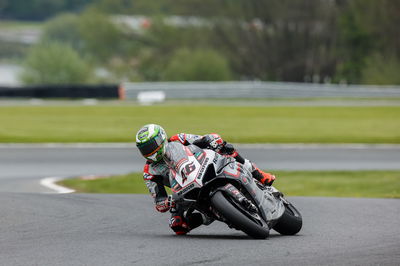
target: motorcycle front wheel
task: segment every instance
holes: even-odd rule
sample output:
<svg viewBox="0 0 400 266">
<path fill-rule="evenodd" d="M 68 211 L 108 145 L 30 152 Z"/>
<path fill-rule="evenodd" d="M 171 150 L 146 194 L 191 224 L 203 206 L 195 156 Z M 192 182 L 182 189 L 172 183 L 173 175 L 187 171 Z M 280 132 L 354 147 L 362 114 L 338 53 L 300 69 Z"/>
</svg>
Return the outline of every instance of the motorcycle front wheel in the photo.
<svg viewBox="0 0 400 266">
<path fill-rule="evenodd" d="M 269 229 L 262 226 L 257 223 L 244 214 L 242 210 L 240 210 L 229 200 L 227 198 L 221 191 L 218 191 L 212 196 L 211 201 L 213 206 L 217 211 L 221 215 L 234 227 L 244 232 L 248 235 L 254 238 L 259 239 L 266 239 L 269 235 Z"/>
</svg>

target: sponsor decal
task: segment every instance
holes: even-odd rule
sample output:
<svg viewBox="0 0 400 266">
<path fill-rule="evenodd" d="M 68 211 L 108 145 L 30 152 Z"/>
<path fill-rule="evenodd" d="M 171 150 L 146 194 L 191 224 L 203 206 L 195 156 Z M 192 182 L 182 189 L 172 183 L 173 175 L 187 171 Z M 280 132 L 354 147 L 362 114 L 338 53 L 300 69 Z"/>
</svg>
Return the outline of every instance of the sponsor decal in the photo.
<svg viewBox="0 0 400 266">
<path fill-rule="evenodd" d="M 216 154 L 213 160 L 213 163 L 216 164 L 218 160 L 218 155 Z"/>
<path fill-rule="evenodd" d="M 173 187 L 172 185 L 172 190 L 175 191 L 179 190 L 181 187 L 177 182 Z"/>
<path fill-rule="evenodd" d="M 196 184 L 192 183 L 191 184 L 184 188 L 176 194 L 181 195 L 187 192 L 195 187 L 195 185 Z"/>
<path fill-rule="evenodd" d="M 246 185 L 249 183 L 249 180 L 246 176 L 242 175 L 241 179 L 243 184 Z"/>
<path fill-rule="evenodd" d="M 185 134 L 183 133 L 179 133 L 181 134 L 178 134 L 179 141 L 183 144 L 185 143 Z"/>
<path fill-rule="evenodd" d="M 209 158 L 206 158 L 203 165 L 202 166 L 196 178 L 200 179 L 201 178 L 204 171 L 206 167 L 209 160 Z"/>
<path fill-rule="evenodd" d="M 205 157 L 206 153 L 202 151 L 199 151 L 194 154 L 194 155 L 196 159 L 197 159 L 200 164 L 203 164 Z"/>
<path fill-rule="evenodd" d="M 141 141 L 145 140 L 148 136 L 149 134 L 147 126 L 146 128 L 142 128 L 137 134 L 139 142 L 140 141 Z"/>
</svg>

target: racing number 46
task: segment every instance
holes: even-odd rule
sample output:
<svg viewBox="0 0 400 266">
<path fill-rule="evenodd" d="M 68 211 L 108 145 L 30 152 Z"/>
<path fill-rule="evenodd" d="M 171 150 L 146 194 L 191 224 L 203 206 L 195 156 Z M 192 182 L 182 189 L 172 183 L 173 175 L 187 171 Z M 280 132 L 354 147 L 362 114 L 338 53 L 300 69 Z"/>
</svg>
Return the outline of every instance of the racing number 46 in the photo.
<svg viewBox="0 0 400 266">
<path fill-rule="evenodd" d="M 190 175 L 190 173 L 192 173 L 196 168 L 196 167 L 192 161 L 191 163 L 186 165 L 185 168 L 185 173 L 186 175 Z"/>
</svg>

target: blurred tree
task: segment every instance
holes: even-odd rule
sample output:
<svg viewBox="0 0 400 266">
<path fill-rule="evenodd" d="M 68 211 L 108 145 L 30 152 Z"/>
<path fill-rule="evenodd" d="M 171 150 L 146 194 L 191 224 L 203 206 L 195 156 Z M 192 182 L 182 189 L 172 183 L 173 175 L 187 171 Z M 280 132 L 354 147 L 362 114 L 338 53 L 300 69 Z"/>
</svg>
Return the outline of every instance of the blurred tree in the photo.
<svg viewBox="0 0 400 266">
<path fill-rule="evenodd" d="M 206 27 L 179 27 L 168 25 L 159 18 L 153 19 L 152 27 L 141 36 L 139 38 L 141 45 L 137 47 L 138 53 L 138 61 L 139 72 L 144 80 L 159 80 L 163 79 L 163 73 L 167 65 L 176 51 L 176 50 L 184 47 L 188 47 L 193 50 L 202 49 L 209 49 L 212 45 L 210 42 L 211 29 Z"/>
<path fill-rule="evenodd" d="M 235 72 L 240 73 L 242 78 L 253 79 L 295 81 L 304 81 L 307 76 L 332 76 L 336 64 L 334 47 L 336 42 L 335 20 L 336 16 L 336 5 L 332 2 L 295 0 L 289 1 L 275 0 L 265 1 L 250 0 L 240 1 L 237 5 L 229 4 L 227 10 L 220 8 L 218 12 L 225 12 L 229 20 L 217 20 L 215 24 L 215 38 L 216 46 L 227 54 L 231 61 Z"/>
<path fill-rule="evenodd" d="M 78 31 L 84 44 L 84 48 L 87 53 L 91 55 L 92 60 L 101 63 L 107 63 L 113 55 L 117 55 L 123 53 L 123 34 L 119 28 L 113 23 L 107 15 L 99 13 L 92 9 L 90 9 L 83 13 L 80 17 L 78 24 Z"/>
<path fill-rule="evenodd" d="M 299 81 L 303 81 L 308 77 L 320 76 L 327 77 L 334 75 L 336 64 L 336 54 L 337 34 L 336 27 L 337 7 L 335 1 L 305 0 L 234 0 L 167 0 L 154 2 L 137 0 L 104 0 L 94 5 L 104 11 L 138 14 L 164 14 L 164 24 L 154 20 L 143 41 L 142 52 L 140 67 L 145 79 L 156 80 L 162 78 L 159 74 L 166 64 L 170 54 L 180 47 L 205 48 L 217 50 L 227 58 L 235 73 L 235 77 L 242 79 L 253 79 Z M 185 26 L 173 26 L 165 21 L 172 18 L 167 15 L 178 15 Z M 199 18 L 197 27 L 190 26 L 190 18 Z"/>
<path fill-rule="evenodd" d="M 393 55 L 387 57 L 380 54 L 374 54 L 365 60 L 366 64 L 365 68 L 363 68 L 361 81 L 363 84 L 384 85 L 400 85 L 400 62 L 397 57 Z"/>
<path fill-rule="evenodd" d="M 231 75 L 228 63 L 224 57 L 212 50 L 195 50 L 191 51 L 184 48 L 183 49 L 177 50 L 169 62 L 163 74 L 163 79 L 170 81 L 222 81 L 231 79 Z"/>
<path fill-rule="evenodd" d="M 65 13 L 57 16 L 52 19 L 48 20 L 45 25 L 42 36 L 42 41 L 46 42 L 50 42 L 54 41 L 62 43 L 69 44 L 73 48 L 78 51 L 82 54 L 84 46 L 83 40 L 78 28 L 79 28 L 79 15 Z"/>
<path fill-rule="evenodd" d="M 160 1 L 138 0 L 100 0 L 93 3 L 92 7 L 94 7 L 102 12 L 107 13 L 118 14 L 141 15 L 149 15 L 154 16 L 164 14 L 171 14 L 170 5 L 169 1 L 164 0 Z M 176 4 L 172 3 L 172 7 Z"/>
<path fill-rule="evenodd" d="M 85 83 L 89 81 L 91 77 L 91 71 L 89 67 L 71 47 L 65 44 L 59 43 L 42 43 L 32 48 L 24 64 L 24 69 L 20 79 L 26 84 L 62 84 Z"/>
<path fill-rule="evenodd" d="M 128 77 L 137 80 L 163 80 L 166 76 L 166 68 L 172 68 L 172 60 L 186 49 L 190 51 L 199 51 L 212 50 L 227 60 L 231 72 L 230 77 L 237 79 L 249 79 L 322 82 L 335 77 L 334 82 L 344 80 L 350 83 L 371 82 L 366 73 L 379 72 L 380 77 L 390 77 L 400 59 L 400 1 L 385 0 L 178 0 L 149 1 L 145 0 L 34 0 L 30 1 L 16 0 L 4 0 L 0 5 L 0 16 L 5 14 L 5 10 L 14 10 L 10 14 L 22 14 L 23 9 L 32 11 L 30 16 L 42 17 L 57 13 L 61 10 L 81 10 L 87 3 L 91 3 L 90 7 L 80 16 L 65 15 L 51 20 L 45 29 L 44 39 L 61 41 L 69 44 L 82 55 L 90 56 L 91 62 L 106 68 L 117 77 L 123 79 Z M 151 22 L 146 29 L 137 30 L 115 23 L 115 14 L 138 15 L 147 15 Z M 380 71 L 373 67 L 374 61 L 378 66 L 384 58 L 392 58 L 387 67 L 382 67 Z"/>
<path fill-rule="evenodd" d="M 349 0 L 344 6 L 339 25 L 341 38 L 339 54 L 338 75 L 339 79 L 345 79 L 350 83 L 358 83 L 364 81 L 370 83 L 374 83 L 370 77 L 366 78 L 365 73 L 372 73 L 374 68 L 371 64 L 375 62 L 379 63 L 384 58 L 392 58 L 393 60 L 392 65 L 381 69 L 379 73 L 383 74 L 382 71 L 389 71 L 388 75 L 391 76 L 391 69 L 396 65 L 394 62 L 400 60 L 400 26 L 400 1 L 380 0 Z M 382 82 L 380 79 L 375 82 Z"/>
<path fill-rule="evenodd" d="M 43 34 L 41 40 L 43 42 L 61 42 L 69 45 L 80 54 L 80 56 L 92 64 L 101 69 L 101 72 L 110 80 L 138 79 L 135 56 L 137 56 L 138 46 L 142 45 L 143 39 L 141 35 L 132 31 L 121 25 L 114 22 L 111 16 L 102 13 L 98 13 L 96 9 L 89 9 L 80 15 L 70 14 L 61 14 L 48 21 L 45 25 Z"/>
</svg>

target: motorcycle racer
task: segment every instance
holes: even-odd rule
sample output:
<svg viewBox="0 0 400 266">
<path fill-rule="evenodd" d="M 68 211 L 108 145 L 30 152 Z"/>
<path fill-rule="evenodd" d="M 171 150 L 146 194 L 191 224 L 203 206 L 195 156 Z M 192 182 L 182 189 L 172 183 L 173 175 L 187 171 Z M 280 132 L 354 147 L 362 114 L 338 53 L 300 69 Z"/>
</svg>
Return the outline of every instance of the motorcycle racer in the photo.
<svg viewBox="0 0 400 266">
<path fill-rule="evenodd" d="M 275 181 L 275 176 L 264 172 L 257 168 L 253 163 L 239 155 L 232 145 L 226 142 L 217 134 L 197 135 L 182 133 L 175 135 L 168 139 L 165 131 L 161 126 L 154 124 L 149 124 L 142 127 L 136 134 L 136 144 L 140 152 L 147 160 L 145 164 L 143 176 L 150 193 L 154 200 L 156 210 L 160 212 L 165 212 L 170 210 L 171 214 L 170 225 L 171 229 L 178 235 L 186 234 L 186 233 L 202 224 L 209 224 L 211 221 L 199 213 L 185 214 L 184 209 L 172 201 L 172 197 L 167 194 L 165 186 L 170 187 L 169 177 L 170 169 L 169 161 L 167 152 L 168 148 L 168 142 L 173 142 L 177 141 L 184 145 L 188 145 L 192 144 L 204 149 L 205 148 L 211 149 L 222 155 L 232 157 L 238 162 L 244 165 L 247 170 L 252 173 L 252 176 L 264 185 L 270 185 Z"/>
</svg>

